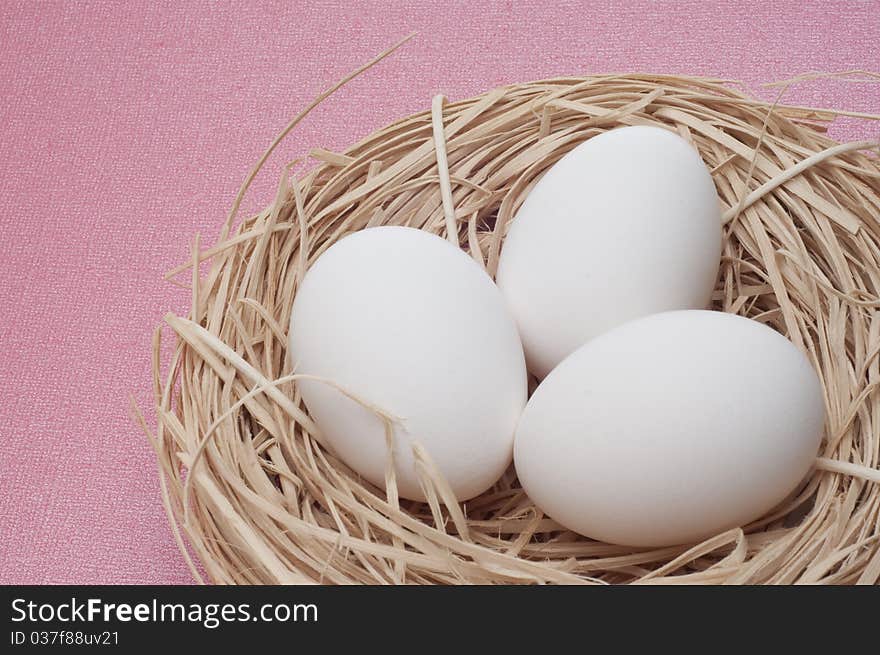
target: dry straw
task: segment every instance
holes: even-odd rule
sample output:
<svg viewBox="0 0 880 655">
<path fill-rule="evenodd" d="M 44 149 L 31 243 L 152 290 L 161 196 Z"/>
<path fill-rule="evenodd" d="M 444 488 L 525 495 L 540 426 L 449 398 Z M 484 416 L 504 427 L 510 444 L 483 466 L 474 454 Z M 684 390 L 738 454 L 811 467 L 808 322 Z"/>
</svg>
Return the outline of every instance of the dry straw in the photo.
<svg viewBox="0 0 880 655">
<path fill-rule="evenodd" d="M 223 583 L 876 583 L 880 577 L 880 238 L 880 167 L 871 142 L 839 145 L 824 135 L 827 123 L 843 112 L 770 104 L 746 97 L 722 80 L 656 75 L 612 75 L 547 80 L 496 89 L 478 97 L 448 104 L 436 97 L 431 110 L 400 120 L 341 153 L 313 150 L 320 164 L 298 180 L 283 176 L 273 203 L 232 230 L 238 206 L 251 180 L 279 141 L 338 84 L 293 121 L 248 176 L 217 244 L 202 251 L 197 241 L 191 261 L 168 276 L 192 270 L 192 307 L 188 317 L 165 317 L 177 340 L 169 363 L 161 363 L 160 329 L 154 338 L 156 429 L 147 428 L 158 458 L 163 498 L 179 544 L 197 579 Z M 725 212 L 723 259 L 714 297 L 716 308 L 770 324 L 805 352 L 822 377 L 827 405 L 826 437 L 811 477 L 787 501 L 762 519 L 696 544 L 642 551 L 593 541 L 566 531 L 534 507 L 510 469 L 492 489 L 465 504 L 456 504 L 423 451 L 418 458 L 429 504 L 398 500 L 391 468 L 385 490 L 370 486 L 331 454 L 301 402 L 286 354 L 288 319 L 294 295 L 307 267 L 330 245 L 348 233 L 378 224 L 413 226 L 451 239 L 493 275 L 508 223 L 540 174 L 576 145 L 602 132 L 622 125 L 658 125 L 676 132 L 696 146 L 711 171 Z M 210 272 L 200 278 L 198 264 L 207 261 Z"/>
</svg>

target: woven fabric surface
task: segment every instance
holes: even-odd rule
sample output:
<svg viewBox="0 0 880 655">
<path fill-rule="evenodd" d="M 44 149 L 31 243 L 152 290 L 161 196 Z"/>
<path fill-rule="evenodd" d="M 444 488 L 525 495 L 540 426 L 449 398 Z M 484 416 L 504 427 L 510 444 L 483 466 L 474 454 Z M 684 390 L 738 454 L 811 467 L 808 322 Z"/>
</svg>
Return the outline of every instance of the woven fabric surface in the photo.
<svg viewBox="0 0 880 655">
<path fill-rule="evenodd" d="M 198 231 L 205 245 L 213 241 L 244 175 L 287 121 L 325 87 L 412 31 L 418 35 L 399 52 L 340 91 L 298 128 L 267 164 L 246 200 L 245 211 L 268 204 L 283 165 L 317 147 L 339 149 L 398 117 L 428 108 L 433 93 L 461 99 L 500 84 L 553 76 L 622 71 L 643 71 L 706 75 L 741 80 L 748 91 L 772 100 L 778 92 L 759 85 L 809 71 L 880 70 L 880 3 L 758 2 L 491 2 L 366 2 L 194 3 L 163 0 L 148 3 L 36 2 L 5 0 L 0 6 L 0 339 L 0 583 L 185 583 L 193 581 L 174 543 L 161 503 L 153 453 L 129 414 L 129 395 L 150 409 L 150 334 L 166 311 L 185 312 L 189 292 L 162 280 L 164 272 L 187 258 L 192 237 Z M 799 84 L 786 92 L 787 102 L 880 113 L 880 84 L 826 80 Z M 844 119 L 831 132 L 841 140 L 878 136 L 880 125 Z"/>
</svg>

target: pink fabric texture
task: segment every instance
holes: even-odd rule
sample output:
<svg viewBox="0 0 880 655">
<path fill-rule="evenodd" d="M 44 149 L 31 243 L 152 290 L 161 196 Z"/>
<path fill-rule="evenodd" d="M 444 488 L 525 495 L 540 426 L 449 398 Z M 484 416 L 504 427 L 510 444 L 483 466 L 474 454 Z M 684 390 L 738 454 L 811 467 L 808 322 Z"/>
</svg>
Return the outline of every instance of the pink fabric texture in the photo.
<svg viewBox="0 0 880 655">
<path fill-rule="evenodd" d="M 270 202 L 282 165 L 317 146 L 338 149 L 396 118 L 429 107 L 433 93 L 463 98 L 505 83 L 555 76 L 624 70 L 700 74 L 741 80 L 755 93 L 772 100 L 776 92 L 757 85 L 813 70 L 880 69 L 880 2 L 553 2 L 546 0 L 482 3 L 462 1 L 196 3 L 165 0 L 141 3 L 4 1 L 0 6 L 0 501 L 0 583 L 187 583 L 193 581 L 172 539 L 161 504 L 153 453 L 128 414 L 128 395 L 150 409 L 150 334 L 166 311 L 185 311 L 188 292 L 163 281 L 163 272 L 186 258 L 195 231 L 210 245 L 245 174 L 288 119 L 328 85 L 410 32 L 418 35 L 398 53 L 339 92 L 299 127 L 269 162 L 248 196 L 245 209 L 256 209 Z M 802 83 L 786 93 L 787 101 L 880 113 L 880 84 L 825 81 Z M 831 133 L 842 140 L 878 136 L 879 125 L 845 119 Z"/>
</svg>

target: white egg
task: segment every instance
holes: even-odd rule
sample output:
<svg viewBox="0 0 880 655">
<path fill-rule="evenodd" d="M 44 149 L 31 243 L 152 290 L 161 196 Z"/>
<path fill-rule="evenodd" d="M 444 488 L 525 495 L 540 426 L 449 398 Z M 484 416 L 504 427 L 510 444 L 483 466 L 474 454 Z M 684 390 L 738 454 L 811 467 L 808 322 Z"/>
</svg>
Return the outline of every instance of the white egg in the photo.
<svg viewBox="0 0 880 655">
<path fill-rule="evenodd" d="M 524 358 L 516 327 L 502 296 L 488 275 L 465 253 L 440 237 L 413 228 L 381 227 L 359 231 L 340 240 L 321 255 L 307 273 L 293 304 L 290 327 L 290 356 L 295 372 L 330 380 L 348 393 L 401 419 L 394 427 L 394 459 L 400 496 L 423 501 L 424 497 L 414 465 L 413 442 L 421 443 L 450 484 L 458 500 L 469 499 L 490 487 L 511 463 L 514 429 L 526 401 L 527 385 Z M 386 448 L 385 424 L 375 413 L 322 381 L 304 380 L 298 384 L 307 407 L 324 437 L 341 459 L 370 482 L 385 488 Z"/>
<path fill-rule="evenodd" d="M 721 222 L 719 202 L 711 176 L 696 150 L 678 135 L 658 127 L 636 126 L 612 130 L 595 137 L 576 147 L 546 172 L 526 198 L 512 222 L 503 245 L 496 280 L 511 307 L 520 332 L 529 370 L 540 378 L 583 343 L 612 327 L 637 317 L 674 309 L 706 308 L 717 276 L 721 245 Z"/>
<path fill-rule="evenodd" d="M 794 490 L 811 468 L 821 440 L 824 418 L 823 389 L 807 358 L 786 338 L 760 323 L 728 313 L 694 310 L 662 313 L 630 321 L 590 341 L 562 362 L 537 388 L 522 415 L 515 440 L 515 466 L 523 488 L 538 507 L 562 525 L 596 540 L 633 546 L 659 546 L 690 543 L 761 517 Z"/>
</svg>

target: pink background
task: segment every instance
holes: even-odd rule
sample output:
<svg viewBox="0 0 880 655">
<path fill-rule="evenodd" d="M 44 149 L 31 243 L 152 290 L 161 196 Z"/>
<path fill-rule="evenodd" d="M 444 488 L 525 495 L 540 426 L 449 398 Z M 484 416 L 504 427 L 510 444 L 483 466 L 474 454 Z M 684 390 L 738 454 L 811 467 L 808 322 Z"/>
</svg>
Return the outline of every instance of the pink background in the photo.
<svg viewBox="0 0 880 655">
<path fill-rule="evenodd" d="M 256 209 L 269 201 L 282 164 L 316 146 L 337 149 L 395 118 L 427 108 L 435 91 L 458 99 L 504 83 L 558 75 L 635 70 L 690 73 L 737 78 L 752 86 L 812 70 L 880 69 L 880 2 L 773 2 L 739 3 L 501 2 L 287 2 L 262 5 L 242 4 L 42 2 L 0 3 L 0 554 L 0 583 L 188 583 L 192 579 L 176 549 L 160 503 L 154 461 L 147 442 L 128 416 L 128 394 L 149 405 L 149 334 L 167 310 L 184 311 L 188 292 L 162 281 L 163 272 L 188 257 L 188 245 L 197 230 L 211 243 L 243 177 L 285 122 L 323 88 L 411 31 L 419 33 L 403 50 L 341 91 L 289 138 L 259 178 L 245 205 Z M 799 85 L 786 96 L 791 101 L 880 113 L 880 85 L 826 81 Z M 848 121 L 832 132 L 840 139 L 878 135 L 880 125 Z"/>
</svg>

